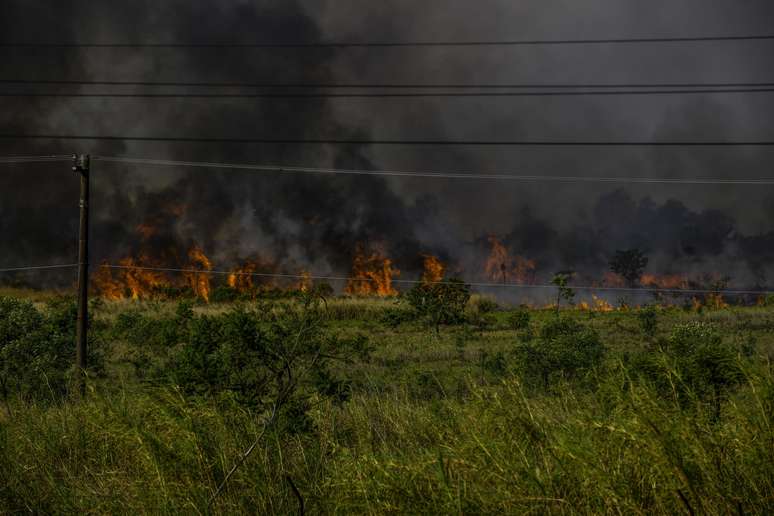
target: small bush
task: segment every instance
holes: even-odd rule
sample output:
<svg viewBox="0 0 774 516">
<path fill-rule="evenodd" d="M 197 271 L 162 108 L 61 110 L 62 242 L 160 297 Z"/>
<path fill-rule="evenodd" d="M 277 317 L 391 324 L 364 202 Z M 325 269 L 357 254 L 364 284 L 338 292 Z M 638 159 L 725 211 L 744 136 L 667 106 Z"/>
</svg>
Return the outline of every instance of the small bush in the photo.
<svg viewBox="0 0 774 516">
<path fill-rule="evenodd" d="M 658 327 L 658 316 L 655 306 L 650 305 L 643 308 L 637 315 L 643 333 L 650 338 L 654 338 Z"/>
<path fill-rule="evenodd" d="M 727 393 L 741 383 L 743 377 L 737 349 L 724 342 L 722 336 L 709 324 L 700 321 L 675 326 L 668 339 L 662 340 L 659 352 L 642 356 L 635 363 L 635 367 L 643 377 L 648 379 L 666 395 L 676 395 L 679 402 L 686 406 L 695 400 L 707 400 L 711 402 L 715 419 L 720 418 L 721 404 Z"/>
<path fill-rule="evenodd" d="M 418 318 L 426 320 L 438 332 L 442 324 L 459 324 L 465 320 L 465 309 L 470 298 L 470 287 L 460 280 L 450 279 L 440 283 L 426 284 L 419 284 L 406 293 L 404 298 Z"/>
<path fill-rule="evenodd" d="M 61 399 L 67 392 L 75 359 L 75 328 L 77 311 L 75 303 L 68 299 L 51 300 L 44 311 L 39 311 L 29 302 L 0 296 L 0 395 L 6 401 L 13 397 L 36 401 Z M 97 371 L 101 363 L 99 353 L 90 345 L 90 362 Z"/>
<path fill-rule="evenodd" d="M 119 313 L 108 335 L 113 338 L 125 341 L 133 351 L 138 352 L 149 350 L 159 351 L 172 348 L 185 340 L 188 330 L 188 324 L 194 317 L 193 307 L 194 303 L 190 298 L 179 301 L 174 317 L 162 318 L 149 316 L 137 310 L 133 310 Z"/>
<path fill-rule="evenodd" d="M 226 285 L 220 285 L 211 292 L 209 300 L 212 303 L 226 303 L 238 301 L 244 296 L 239 290 Z"/>
<path fill-rule="evenodd" d="M 537 339 L 522 342 L 515 352 L 525 378 L 541 381 L 544 387 L 548 387 L 552 378 L 557 376 L 572 379 L 587 371 L 600 365 L 604 359 L 606 352 L 597 333 L 577 322 L 569 319 L 557 319 L 548 323 L 541 329 Z"/>
<path fill-rule="evenodd" d="M 416 320 L 418 314 L 413 310 L 400 307 L 389 307 L 391 308 L 384 309 L 380 317 L 381 322 L 391 328 L 395 328 L 402 324 Z"/>
<path fill-rule="evenodd" d="M 296 407 L 292 410 L 308 406 L 308 401 L 313 394 L 344 400 L 348 395 L 348 381 L 333 377 L 330 365 L 339 361 L 349 361 L 357 357 L 364 360 L 369 352 L 366 339 L 359 336 L 346 339 L 338 338 L 325 330 L 325 316 L 319 302 L 308 298 L 300 307 L 294 305 L 259 311 L 237 308 L 219 316 L 198 316 L 189 320 L 183 348 L 173 358 L 170 370 L 171 380 L 188 394 L 218 398 L 225 396 L 234 398 L 240 403 L 262 411 L 270 410 L 274 407 Z"/>
<path fill-rule="evenodd" d="M 483 297 L 478 300 L 477 305 L 477 309 L 479 313 L 484 314 L 489 314 L 495 312 L 500 308 L 497 302 L 489 298 Z"/>
<path fill-rule="evenodd" d="M 508 321 L 511 328 L 515 330 L 524 330 L 530 327 L 531 319 L 531 315 L 528 309 L 520 309 L 510 314 Z"/>
</svg>

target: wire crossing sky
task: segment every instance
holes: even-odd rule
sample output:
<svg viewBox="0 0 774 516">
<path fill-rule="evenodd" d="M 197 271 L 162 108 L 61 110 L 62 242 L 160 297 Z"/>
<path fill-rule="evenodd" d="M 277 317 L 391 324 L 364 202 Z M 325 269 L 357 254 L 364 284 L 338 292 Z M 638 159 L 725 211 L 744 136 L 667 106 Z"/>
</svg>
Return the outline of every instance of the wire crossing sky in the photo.
<svg viewBox="0 0 774 516">
<path fill-rule="evenodd" d="M 613 0 L 537 2 L 488 1 L 485 8 L 474 2 L 279 2 L 217 3 L 200 0 L 73 2 L 45 6 L 20 0 L 5 0 L 0 25 L 0 154 L 9 166 L 0 173 L 0 229 L 19 244 L 7 251 L 8 264 L 65 263 L 72 247 L 74 182 L 67 166 L 70 152 L 94 156 L 94 259 L 110 263 L 157 248 L 184 257 L 193 241 L 227 269 L 237 258 L 266 255 L 287 270 L 306 269 L 330 277 L 347 277 L 355 248 L 381 249 L 409 279 L 421 268 L 421 253 L 431 254 L 476 278 L 495 236 L 510 255 L 536 265 L 537 284 L 544 284 L 556 270 L 575 270 L 589 284 L 604 276 L 616 250 L 638 248 L 647 253 L 652 274 L 731 277 L 728 285 L 756 291 L 774 278 L 774 215 L 773 207 L 774 87 L 774 4 L 767 0 L 726 3 Z M 61 170 L 46 161 L 18 161 L 20 157 L 64 156 Z M 154 263 L 186 265 L 159 256 Z"/>
<path fill-rule="evenodd" d="M 300 49 L 323 48 L 389 48 L 412 47 L 482 47 L 515 46 L 627 44 L 730 42 L 753 41 L 774 41 L 774 34 L 741 34 L 733 35 L 622 37 L 617 38 L 589 39 L 480 40 L 476 41 L 395 41 L 365 42 L 350 41 L 336 42 L 282 43 L 231 43 L 227 42 L 179 43 L 142 43 L 138 42 L 118 43 L 97 42 L 87 43 L 31 43 L 27 42 L 7 43 L 0 43 L 0 48 L 73 49 L 93 48 L 114 49 L 265 49 L 296 48 Z"/>
</svg>

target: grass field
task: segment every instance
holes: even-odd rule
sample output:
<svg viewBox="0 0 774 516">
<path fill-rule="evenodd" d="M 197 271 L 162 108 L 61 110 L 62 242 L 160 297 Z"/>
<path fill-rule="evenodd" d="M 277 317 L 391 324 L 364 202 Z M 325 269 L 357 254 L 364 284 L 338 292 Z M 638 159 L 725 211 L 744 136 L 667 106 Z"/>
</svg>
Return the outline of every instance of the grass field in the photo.
<svg viewBox="0 0 774 516">
<path fill-rule="evenodd" d="M 330 364 L 340 390 L 304 387 L 304 411 L 279 410 L 273 419 L 259 402 L 247 403 L 220 380 L 205 390 L 174 380 L 192 346 L 215 346 L 214 357 L 234 351 L 193 335 L 222 335 L 202 328 L 231 316 L 233 305 L 197 305 L 182 319 L 180 305 L 172 302 L 104 302 L 93 304 L 92 344 L 102 359 L 87 381 L 85 396 L 59 396 L 55 386 L 7 396 L 0 418 L 0 513 L 179 514 L 298 513 L 302 505 L 307 513 L 430 514 L 765 514 L 774 512 L 774 307 L 731 307 L 717 310 L 670 308 L 607 311 L 503 309 L 474 298 L 463 321 L 438 327 L 408 316 L 404 307 L 391 300 L 331 299 L 319 308 L 320 339 L 366 337 L 370 354 Z M 296 301 L 239 305 L 259 326 Z M 219 496 L 212 498 L 231 467 L 260 435 L 255 451 L 238 467 Z M 29 380 L 45 386 L 47 368 L 31 356 Z M 52 310 L 49 298 L 26 293 L 38 312 Z M 3 350 L 11 349 L 10 320 L 0 323 Z"/>
</svg>

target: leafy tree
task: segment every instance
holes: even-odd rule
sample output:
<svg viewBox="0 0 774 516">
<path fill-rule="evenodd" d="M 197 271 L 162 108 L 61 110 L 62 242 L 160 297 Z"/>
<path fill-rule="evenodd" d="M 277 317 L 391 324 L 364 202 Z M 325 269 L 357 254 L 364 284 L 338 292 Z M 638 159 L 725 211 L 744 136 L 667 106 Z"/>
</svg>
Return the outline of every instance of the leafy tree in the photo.
<svg viewBox="0 0 774 516">
<path fill-rule="evenodd" d="M 628 250 L 618 250 L 610 263 L 610 270 L 624 278 L 629 286 L 633 288 L 637 286 L 649 261 L 648 257 L 639 249 L 630 249 Z"/>
<path fill-rule="evenodd" d="M 558 286 L 556 309 L 558 315 L 562 299 L 565 300 L 569 305 L 573 304 L 575 297 L 575 292 L 569 285 L 569 283 L 575 274 L 573 271 L 561 271 L 556 273 L 552 280 L 552 284 Z"/>
</svg>

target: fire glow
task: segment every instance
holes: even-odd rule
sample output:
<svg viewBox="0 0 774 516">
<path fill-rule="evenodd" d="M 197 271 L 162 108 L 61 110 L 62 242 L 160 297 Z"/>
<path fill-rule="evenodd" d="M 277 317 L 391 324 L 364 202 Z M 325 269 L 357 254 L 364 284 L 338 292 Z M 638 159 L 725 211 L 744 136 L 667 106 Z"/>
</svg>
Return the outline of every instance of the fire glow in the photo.
<svg viewBox="0 0 774 516">
<path fill-rule="evenodd" d="M 491 248 L 490 254 L 485 264 L 485 273 L 488 280 L 496 282 L 520 284 L 521 285 L 534 283 L 537 266 L 535 261 L 519 256 L 511 256 L 507 249 L 498 238 L 494 236 L 489 236 L 489 241 Z"/>
<path fill-rule="evenodd" d="M 400 271 L 393 267 L 392 260 L 383 256 L 378 252 L 367 253 L 362 245 L 359 245 L 356 250 L 353 262 L 350 278 L 345 289 L 345 293 L 354 296 L 366 296 L 393 297 L 398 295 L 398 291 L 393 286 L 393 278 L 400 275 Z"/>
</svg>

